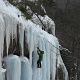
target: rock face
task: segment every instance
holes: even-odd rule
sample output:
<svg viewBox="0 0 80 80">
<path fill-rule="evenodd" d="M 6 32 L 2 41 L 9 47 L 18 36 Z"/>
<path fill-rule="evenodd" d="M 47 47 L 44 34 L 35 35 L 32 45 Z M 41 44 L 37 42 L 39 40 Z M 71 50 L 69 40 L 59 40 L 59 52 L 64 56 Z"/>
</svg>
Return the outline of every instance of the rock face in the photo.
<svg viewBox="0 0 80 80">
<path fill-rule="evenodd" d="M 63 74 L 64 75 L 63 80 L 68 80 L 68 73 L 64 64 L 61 57 L 59 50 L 59 44 L 58 39 L 54 36 L 52 35 L 55 35 L 55 26 L 54 21 L 53 21 L 46 15 L 43 17 L 39 16 L 40 18 L 44 23 L 44 25 L 46 25 L 46 31 L 45 31 L 43 30 L 42 29 L 42 25 L 37 23 L 36 23 L 35 19 L 31 21 L 32 20 L 26 20 L 25 17 L 21 16 L 21 12 L 13 6 L 10 4 L 6 2 L 6 4 L 4 1 L 0 0 L 0 24 L 0 44 L 1 42 L 0 49 L 0 57 L 3 56 L 4 52 L 3 54 L 4 43 L 7 44 L 6 45 L 5 49 L 6 47 L 7 58 L 5 58 L 5 62 L 7 63 L 7 68 L 6 66 L 7 72 L 7 79 L 14 80 L 18 80 L 23 79 L 21 80 L 26 80 L 26 77 L 29 80 L 56 80 L 56 74 L 58 78 L 59 78 L 57 74 L 57 68 L 59 68 L 61 66 Z M 40 50 L 44 51 L 43 59 L 42 64 L 41 62 L 42 67 L 38 69 L 37 66 L 37 61 L 39 57 L 37 53 L 37 48 L 38 46 Z M 18 53 L 24 58 L 19 58 L 18 56 L 12 55 L 9 56 L 9 50 L 11 46 L 10 46 L 11 44 L 15 47 L 12 53 L 11 54 L 19 54 L 15 53 L 17 49 L 15 49 L 17 44 L 17 46 L 19 47 L 17 47 L 19 51 Z M 26 49 L 29 55 L 29 62 L 24 56 L 25 48 L 27 47 L 27 49 Z M 47 32 L 45 32 L 48 30 L 47 28 L 50 28 L 52 30 L 52 34 L 50 34 Z M 25 75 L 22 74 L 25 69 Z M 1 64 L 0 66 L 0 73 L 1 71 Z M 0 64 L 1 62 L 1 57 L 0 59 Z M 5 42 L 4 41 L 4 37 L 5 38 Z M 24 45 L 24 41 L 26 44 Z M 17 16 L 20 15 L 20 17 Z M 26 47 L 24 47 L 25 45 L 26 45 Z M 15 46 L 14 44 L 15 42 Z M 18 71 L 19 69 L 19 73 Z M 28 73 L 29 72 L 31 73 Z"/>
</svg>

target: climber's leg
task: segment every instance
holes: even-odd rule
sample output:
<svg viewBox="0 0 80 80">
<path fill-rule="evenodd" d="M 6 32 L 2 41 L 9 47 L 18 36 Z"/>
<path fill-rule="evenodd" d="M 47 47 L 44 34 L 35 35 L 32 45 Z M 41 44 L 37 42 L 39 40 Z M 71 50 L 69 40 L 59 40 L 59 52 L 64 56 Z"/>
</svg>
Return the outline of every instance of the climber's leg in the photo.
<svg viewBox="0 0 80 80">
<path fill-rule="evenodd" d="M 41 60 L 38 60 L 37 63 L 37 68 L 41 68 Z"/>
<path fill-rule="evenodd" d="M 40 62 L 40 69 L 41 67 L 41 60 Z"/>
<path fill-rule="evenodd" d="M 39 59 L 37 62 L 37 68 L 39 68 Z"/>
<path fill-rule="evenodd" d="M 39 60 L 39 68 L 41 68 L 41 60 Z"/>
</svg>

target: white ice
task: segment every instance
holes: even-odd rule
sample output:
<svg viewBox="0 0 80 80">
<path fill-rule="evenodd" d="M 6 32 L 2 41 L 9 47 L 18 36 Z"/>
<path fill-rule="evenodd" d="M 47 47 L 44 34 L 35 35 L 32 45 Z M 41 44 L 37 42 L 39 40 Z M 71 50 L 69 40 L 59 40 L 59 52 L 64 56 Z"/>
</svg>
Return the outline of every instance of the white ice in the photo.
<svg viewBox="0 0 80 80">
<path fill-rule="evenodd" d="M 12 54 L 4 58 L 4 60 L 6 64 L 7 76 L 7 80 L 21 80 L 21 62 L 18 56 L 14 55 L 13 56 Z"/>
<path fill-rule="evenodd" d="M 32 73 L 31 70 L 32 72 L 31 68 L 32 69 L 30 65 L 29 60 L 25 57 L 20 57 L 21 63 L 21 80 L 32 80 Z"/>
</svg>

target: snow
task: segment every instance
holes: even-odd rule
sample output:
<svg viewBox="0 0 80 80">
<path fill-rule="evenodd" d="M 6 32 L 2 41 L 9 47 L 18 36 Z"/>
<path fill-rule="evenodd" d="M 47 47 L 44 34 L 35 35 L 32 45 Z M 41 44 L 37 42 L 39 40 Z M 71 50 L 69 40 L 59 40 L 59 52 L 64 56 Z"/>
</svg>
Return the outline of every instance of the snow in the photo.
<svg viewBox="0 0 80 80">
<path fill-rule="evenodd" d="M 42 16 L 38 15 L 38 17 L 35 14 L 32 16 L 32 19 L 31 19 L 33 23 L 37 24 L 37 25 L 40 25 L 40 28 L 45 27 L 45 31 L 47 31 L 48 32 L 49 29 L 51 30 L 51 32 L 55 36 L 55 24 L 53 20 L 46 15 L 43 18 Z M 38 17 L 40 17 L 38 18 Z M 40 20 L 39 19 L 40 18 Z M 40 21 L 40 20 L 42 20 Z M 41 22 L 42 21 L 42 23 Z M 42 23 L 44 23 L 42 24 Z M 43 25 L 44 24 L 44 26 Z"/>
<path fill-rule="evenodd" d="M 4 40 L 5 35 L 6 37 L 7 53 L 7 57 L 3 60 L 6 62 L 7 68 L 6 66 L 7 72 L 7 80 L 20 80 L 20 76 L 22 80 L 28 79 L 26 80 L 50 80 L 50 76 L 52 76 L 52 80 L 55 80 L 56 72 L 56 65 L 58 66 L 59 68 L 59 65 L 62 65 L 63 69 L 65 75 L 64 80 L 67 80 L 68 76 L 68 73 L 64 64 L 60 55 L 59 48 L 59 44 L 58 39 L 54 36 L 52 36 L 55 35 L 55 26 L 54 21 L 52 21 L 46 14 L 44 17 L 40 16 L 39 17 L 44 23 L 46 26 L 46 31 L 42 30 L 42 24 L 39 22 L 38 21 L 40 20 L 35 21 L 36 20 L 36 16 L 34 19 L 34 21 L 31 20 L 26 20 L 22 15 L 21 17 L 21 12 L 16 8 L 7 2 L 7 1 L 5 2 L 1 0 L 0 1 L 0 45 L 1 43 L 0 48 L 0 80 L 2 80 L 1 77 L 1 58 L 3 54 Z M 19 58 L 18 56 L 14 55 L 9 55 L 8 57 L 8 51 L 10 43 L 10 39 L 12 36 L 12 41 L 15 38 L 17 38 L 17 24 L 19 27 L 19 41 L 21 49 L 21 56 L 23 56 Z M 39 49 L 43 51 L 44 51 L 43 61 L 42 62 L 42 68 L 37 68 L 37 62 L 39 55 L 38 57 L 37 51 L 37 47 L 41 48 Z M 24 57 L 24 39 L 25 39 L 27 44 L 28 44 L 29 54 L 29 61 L 28 59 Z M 48 29 L 49 27 L 52 31 L 52 32 L 53 35 L 49 34 L 46 32 Z M 56 60 L 58 60 L 58 64 L 56 64 L 56 62 Z M 24 31 L 25 33 L 25 38 L 24 36 Z M 20 17 L 17 16 L 20 15 Z M 37 21 L 38 23 L 36 23 Z M 25 69 L 25 73 L 24 71 Z"/>
</svg>

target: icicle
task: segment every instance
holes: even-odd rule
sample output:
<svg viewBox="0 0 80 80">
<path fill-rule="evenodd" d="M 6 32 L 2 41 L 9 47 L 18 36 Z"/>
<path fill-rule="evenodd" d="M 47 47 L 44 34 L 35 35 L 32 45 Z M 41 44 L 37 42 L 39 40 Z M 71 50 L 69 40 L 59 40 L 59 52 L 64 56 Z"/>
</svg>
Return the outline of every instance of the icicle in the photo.
<svg viewBox="0 0 80 80">
<path fill-rule="evenodd" d="M 1 64 L 2 59 L 1 59 L 3 55 L 3 51 L 4 43 L 4 22 L 1 12 L 0 14 L 0 80 L 2 80 L 2 62 Z"/>
<path fill-rule="evenodd" d="M 17 25 L 19 24 L 17 20 L 14 18 L 13 19 L 13 40 L 15 37 L 17 43 Z"/>
<path fill-rule="evenodd" d="M 32 53 L 34 48 L 33 33 L 35 31 L 33 29 L 34 28 L 34 25 L 32 23 L 30 23 L 30 21 L 28 22 L 29 25 L 28 26 L 30 27 L 28 28 L 28 32 L 27 32 L 28 34 L 26 34 L 27 35 L 27 42 L 28 42 L 29 52 L 30 54 L 29 53 L 30 63 L 32 65 Z M 33 25 L 33 28 L 32 28 Z M 30 24 L 29 23 L 30 23 Z"/>
<path fill-rule="evenodd" d="M 0 40 L 1 52 L 1 53 L 3 57 L 3 53 L 4 43 L 4 30 L 5 30 L 3 17 L 0 15 Z"/>
<path fill-rule="evenodd" d="M 20 24 L 19 29 L 19 36 L 20 36 L 19 40 L 20 40 L 21 52 L 22 56 L 24 56 L 24 25 L 22 24 Z"/>
<path fill-rule="evenodd" d="M 4 13 L 3 19 L 4 17 L 5 27 L 5 31 L 6 39 L 7 51 L 7 56 L 8 54 L 8 49 L 10 44 L 10 40 L 11 30 L 11 25 L 12 27 L 11 23 L 11 19 L 9 15 L 5 14 Z"/>
</svg>

